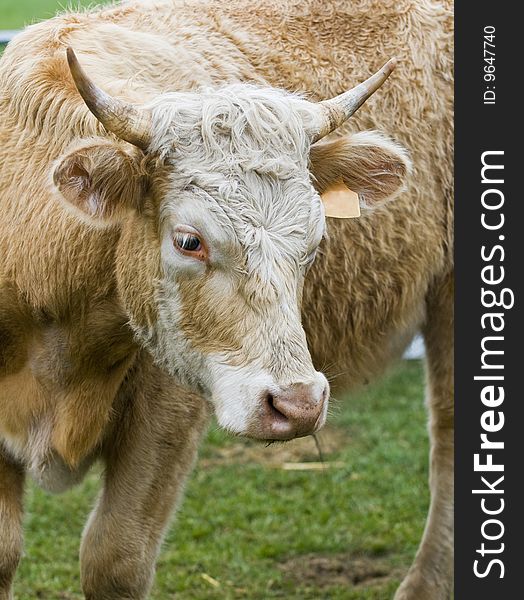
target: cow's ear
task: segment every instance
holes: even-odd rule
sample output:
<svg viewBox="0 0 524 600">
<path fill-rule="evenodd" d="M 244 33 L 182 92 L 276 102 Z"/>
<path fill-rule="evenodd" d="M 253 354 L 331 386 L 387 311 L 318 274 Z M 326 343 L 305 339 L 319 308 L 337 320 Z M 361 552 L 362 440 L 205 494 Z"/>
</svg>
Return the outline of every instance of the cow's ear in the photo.
<svg viewBox="0 0 524 600">
<path fill-rule="evenodd" d="M 53 169 L 53 182 L 63 198 L 69 206 L 74 208 L 77 215 L 88 219 L 92 224 L 109 225 L 122 220 L 129 211 L 140 209 L 147 182 L 147 178 L 142 166 L 143 155 L 138 149 L 128 148 L 110 141 L 101 139 L 83 142 L 58 160 Z"/>
<path fill-rule="evenodd" d="M 385 201 L 393 198 L 404 188 L 411 166 L 406 150 L 388 138 L 376 132 L 365 132 L 342 137 L 327 143 L 318 143 L 311 146 L 310 167 L 313 177 L 313 182 L 317 190 L 321 195 L 331 187 L 342 182 L 353 191 L 357 193 L 362 207 L 372 209 Z"/>
</svg>

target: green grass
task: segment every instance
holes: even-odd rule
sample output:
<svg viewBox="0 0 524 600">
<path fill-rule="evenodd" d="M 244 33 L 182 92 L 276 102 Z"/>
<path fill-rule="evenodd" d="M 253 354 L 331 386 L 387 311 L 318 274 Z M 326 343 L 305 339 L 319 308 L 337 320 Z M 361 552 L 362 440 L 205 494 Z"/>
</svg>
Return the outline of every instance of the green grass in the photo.
<svg viewBox="0 0 524 600">
<path fill-rule="evenodd" d="M 422 366 L 418 361 L 400 364 L 383 382 L 368 387 L 363 393 L 337 401 L 324 438 L 325 460 L 334 463 L 334 467 L 323 471 L 285 471 L 278 463 L 317 460 L 313 438 L 269 448 L 231 438 L 213 426 L 201 451 L 200 461 L 188 484 L 185 500 L 163 546 L 152 596 L 153 600 L 257 599 L 302 599 L 389 600 L 413 557 L 422 532 L 428 501 L 427 482 L 427 453 Z M 16 579 L 16 597 L 22 600 L 37 598 L 52 600 L 81 598 L 78 562 L 78 546 L 82 528 L 99 488 L 98 473 L 93 474 L 79 487 L 61 496 L 50 496 L 30 485 L 26 501 L 26 551 Z"/>
<path fill-rule="evenodd" d="M 16 29 L 20 29 L 27 25 L 39 20 L 50 18 L 58 12 L 70 7 L 88 6 L 100 4 L 109 2 L 106 0 L 63 0 L 63 2 L 57 2 L 57 0 L 0 0 L 0 30 Z"/>
</svg>

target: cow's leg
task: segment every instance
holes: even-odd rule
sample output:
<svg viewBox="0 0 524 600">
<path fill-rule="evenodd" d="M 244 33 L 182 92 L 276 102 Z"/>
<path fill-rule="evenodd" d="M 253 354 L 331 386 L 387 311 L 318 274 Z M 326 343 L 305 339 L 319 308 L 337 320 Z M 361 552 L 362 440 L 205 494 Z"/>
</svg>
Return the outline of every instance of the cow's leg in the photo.
<svg viewBox="0 0 524 600">
<path fill-rule="evenodd" d="M 453 279 L 450 275 L 441 285 L 435 287 L 428 298 L 428 320 L 424 330 L 427 358 L 429 424 L 431 445 L 430 462 L 430 480 L 431 504 L 423 538 L 414 562 L 396 595 L 394 600 L 449 600 L 452 591 L 453 571 L 453 520 L 454 498 L 454 415 L 453 392 Z"/>
<path fill-rule="evenodd" d="M 203 400 L 176 386 L 173 380 L 151 365 L 148 358 L 141 358 L 122 393 L 122 405 L 117 409 L 122 415 L 111 434 L 105 452 L 106 469 L 104 487 L 84 532 L 81 548 L 82 585 L 87 600 L 138 600 L 146 597 L 152 584 L 156 560 L 161 540 L 170 516 L 195 459 L 198 445 L 207 421 L 207 409 Z"/>
<path fill-rule="evenodd" d="M 22 517 L 23 513 L 22 504 L 24 481 L 24 471 L 4 457 L 0 448 L 0 600 L 7 600 L 12 597 L 11 588 L 13 580 L 22 552 Z"/>
</svg>

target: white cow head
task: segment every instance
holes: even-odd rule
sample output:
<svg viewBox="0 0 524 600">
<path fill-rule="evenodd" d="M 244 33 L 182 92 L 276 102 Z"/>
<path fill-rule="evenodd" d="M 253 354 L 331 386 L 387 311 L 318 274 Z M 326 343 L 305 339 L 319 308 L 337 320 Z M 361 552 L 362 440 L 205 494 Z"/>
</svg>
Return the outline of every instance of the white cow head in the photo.
<svg viewBox="0 0 524 600">
<path fill-rule="evenodd" d="M 316 104 L 282 90 L 237 84 L 209 91 L 164 94 L 139 109 L 102 93 L 83 73 L 71 49 L 67 58 L 78 90 L 94 115 L 115 137 L 87 139 L 71 148 L 56 164 L 53 175 L 56 188 L 76 213 L 96 226 L 120 226 L 122 231 L 117 251 L 116 268 L 119 295 L 138 339 L 164 368 L 212 401 L 219 423 L 233 432 L 263 439 L 287 439 L 315 432 L 325 421 L 330 387 L 325 377 L 314 369 L 301 323 L 301 296 L 304 278 L 325 232 L 325 216 L 319 193 L 339 178 L 349 182 L 369 205 L 395 194 L 402 185 L 408 167 L 404 150 L 377 134 L 362 134 L 321 145 L 311 145 L 345 121 L 386 78 L 394 67 L 390 63 L 364 84 L 332 100 Z"/>
</svg>

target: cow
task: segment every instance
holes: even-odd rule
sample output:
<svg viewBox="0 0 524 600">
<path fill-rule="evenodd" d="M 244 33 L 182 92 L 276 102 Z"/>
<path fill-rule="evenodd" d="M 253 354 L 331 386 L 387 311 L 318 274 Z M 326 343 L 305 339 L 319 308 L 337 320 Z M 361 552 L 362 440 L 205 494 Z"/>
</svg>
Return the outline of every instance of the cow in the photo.
<svg viewBox="0 0 524 600">
<path fill-rule="evenodd" d="M 415 560 L 395 596 L 396 600 L 444 600 L 450 597 L 452 582 L 453 507 L 452 6 L 448 0 L 284 0 L 264 3 L 252 0 L 133 0 L 113 6 L 65 14 L 27 28 L 8 45 L 0 63 L 0 578 L 0 598 L 8 598 L 22 550 L 22 496 L 26 475 L 54 493 L 78 483 L 97 459 L 105 465 L 103 488 L 82 536 L 80 556 L 83 591 L 87 599 L 145 599 L 150 589 L 161 540 L 190 470 L 212 406 L 220 425 L 233 433 L 263 440 L 286 440 L 316 432 L 325 422 L 330 391 L 327 376 L 337 372 L 336 387 L 347 391 L 380 374 L 421 329 L 426 344 L 427 398 L 431 443 L 430 478 L 431 502 L 425 532 Z M 334 186 L 358 194 L 363 214 L 355 219 L 333 219 L 321 201 Z M 381 90 L 356 110 L 383 83 Z"/>
</svg>

